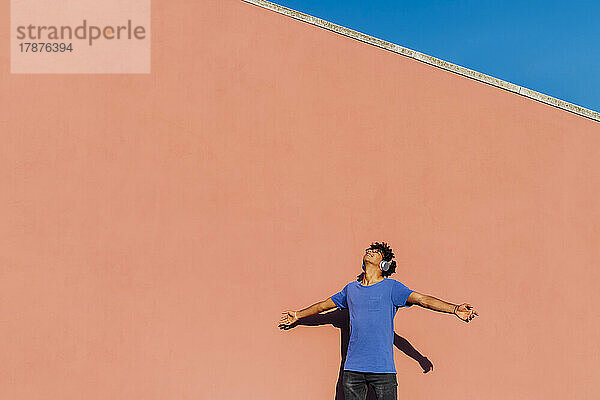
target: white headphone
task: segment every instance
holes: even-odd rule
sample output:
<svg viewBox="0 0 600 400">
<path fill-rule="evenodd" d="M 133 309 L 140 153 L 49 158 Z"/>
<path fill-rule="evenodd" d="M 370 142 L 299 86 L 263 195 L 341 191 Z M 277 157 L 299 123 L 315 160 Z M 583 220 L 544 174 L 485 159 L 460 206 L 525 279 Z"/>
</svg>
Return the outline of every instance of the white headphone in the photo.
<svg viewBox="0 0 600 400">
<path fill-rule="evenodd" d="M 379 267 L 381 270 L 382 271 L 388 271 L 391 265 L 392 261 L 386 261 L 382 260 L 379 265 Z"/>
<path fill-rule="evenodd" d="M 380 270 L 386 272 L 384 271 L 388 271 L 391 265 L 392 261 L 388 261 L 382 260 L 379 265 Z M 362 264 L 363 269 L 364 271 L 364 260 Z"/>
</svg>

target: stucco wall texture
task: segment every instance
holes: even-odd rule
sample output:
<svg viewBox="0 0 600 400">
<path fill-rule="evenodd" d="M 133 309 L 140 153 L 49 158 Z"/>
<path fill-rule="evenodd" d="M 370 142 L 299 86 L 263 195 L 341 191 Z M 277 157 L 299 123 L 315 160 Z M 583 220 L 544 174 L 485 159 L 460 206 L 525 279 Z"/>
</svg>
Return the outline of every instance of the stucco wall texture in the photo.
<svg viewBox="0 0 600 400">
<path fill-rule="evenodd" d="M 236 0 L 152 2 L 152 73 L 148 75 L 10 75 L 8 50 L 0 54 L 0 199 L 0 337 L 2 344 L 0 399 L 334 399 L 346 329 L 342 313 L 315 318 L 286 332 L 276 326 L 284 308 L 300 309 L 330 296 L 359 274 L 362 254 L 371 241 L 389 241 L 400 264 L 394 278 L 417 291 L 456 303 L 471 302 L 481 315 L 467 325 L 456 317 L 417 307 L 398 311 L 395 322 L 399 399 L 595 399 L 600 393 L 594 379 L 599 374 L 600 303 L 600 127 L 599 123 Z M 0 43 L 8 48 L 8 25 L 0 26 Z M 8 16 L 8 2 L 1 2 L 0 13 Z M 434 369 L 423 374 L 428 359 Z"/>
</svg>

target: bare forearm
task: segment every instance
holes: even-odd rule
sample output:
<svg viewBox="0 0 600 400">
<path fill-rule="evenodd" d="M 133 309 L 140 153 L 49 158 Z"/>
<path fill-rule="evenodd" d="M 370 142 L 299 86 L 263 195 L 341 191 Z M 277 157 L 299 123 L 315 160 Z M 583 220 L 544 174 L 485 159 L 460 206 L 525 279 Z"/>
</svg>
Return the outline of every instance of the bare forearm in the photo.
<svg viewBox="0 0 600 400">
<path fill-rule="evenodd" d="M 325 310 L 323 306 L 321 301 L 308 307 L 303 309 L 296 312 L 296 316 L 298 319 L 312 315 L 317 314 Z"/>
<path fill-rule="evenodd" d="M 449 313 L 453 313 L 456 305 L 431 296 L 427 296 L 421 301 L 421 306 L 436 311 L 444 312 Z"/>
</svg>

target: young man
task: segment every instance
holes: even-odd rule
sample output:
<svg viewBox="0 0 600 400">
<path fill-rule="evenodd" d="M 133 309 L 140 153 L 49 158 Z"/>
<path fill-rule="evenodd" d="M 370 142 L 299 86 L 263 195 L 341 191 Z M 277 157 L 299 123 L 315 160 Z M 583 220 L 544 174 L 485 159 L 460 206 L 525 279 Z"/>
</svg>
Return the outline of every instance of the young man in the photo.
<svg viewBox="0 0 600 400">
<path fill-rule="evenodd" d="M 350 316 L 350 339 L 342 379 L 345 400 L 365 400 L 368 385 L 372 385 L 378 400 L 397 400 L 397 387 L 396 372 L 393 355 L 393 340 L 394 332 L 393 319 L 398 309 L 416 304 L 432 310 L 454 314 L 462 321 L 468 322 L 479 314 L 467 303 L 457 305 L 411 290 L 399 281 L 387 278 L 395 271 L 394 253 L 387 243 L 374 242 L 367 248 L 363 260 L 363 271 L 356 280 L 349 283 L 339 292 L 325 300 L 298 311 L 290 310 L 284 311 L 279 323 L 281 327 L 289 326 L 299 319 L 337 307 L 341 309 L 348 308 Z"/>
</svg>

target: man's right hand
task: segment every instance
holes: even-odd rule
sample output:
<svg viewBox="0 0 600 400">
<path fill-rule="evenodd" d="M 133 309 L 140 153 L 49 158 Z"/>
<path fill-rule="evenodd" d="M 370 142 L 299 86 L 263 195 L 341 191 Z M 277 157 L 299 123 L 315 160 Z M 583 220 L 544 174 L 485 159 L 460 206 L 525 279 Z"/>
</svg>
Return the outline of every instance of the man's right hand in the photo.
<svg viewBox="0 0 600 400">
<path fill-rule="evenodd" d="M 286 310 L 282 312 L 282 315 L 279 321 L 279 327 L 282 329 L 289 329 L 290 325 L 291 325 L 299 320 L 296 317 L 297 312 L 293 310 Z"/>
</svg>

